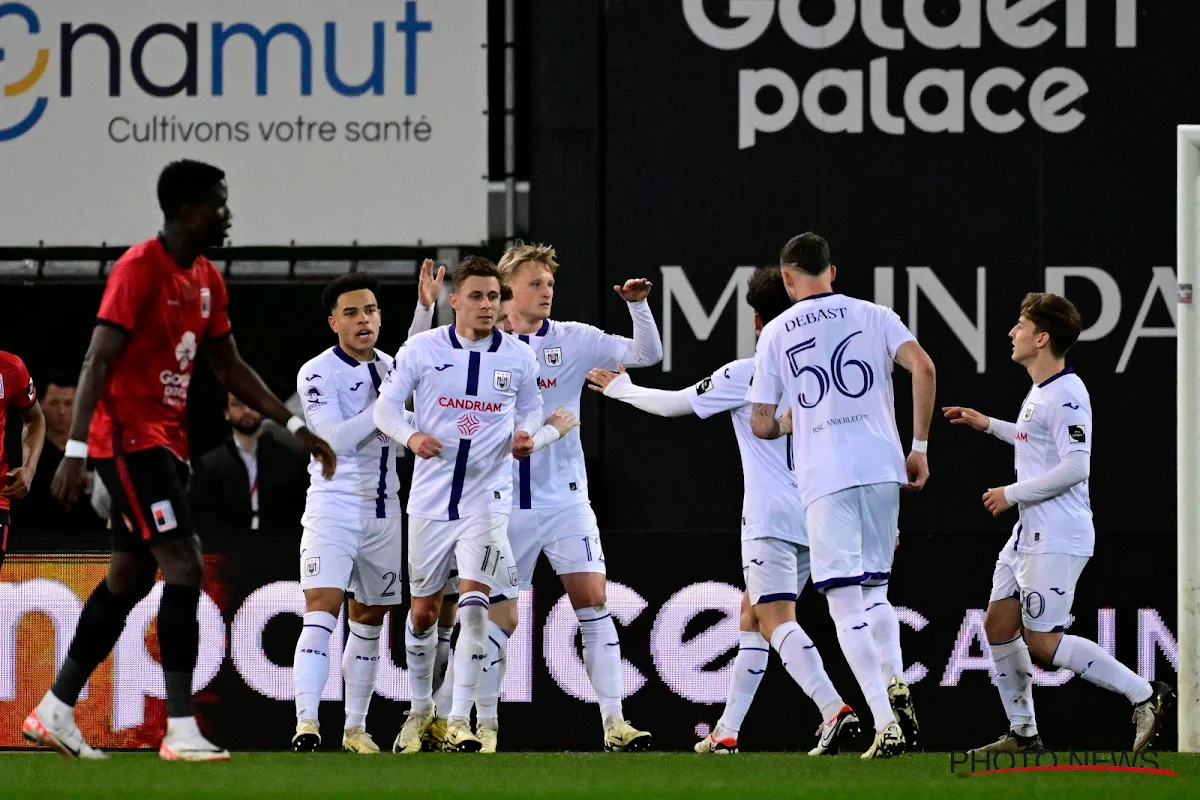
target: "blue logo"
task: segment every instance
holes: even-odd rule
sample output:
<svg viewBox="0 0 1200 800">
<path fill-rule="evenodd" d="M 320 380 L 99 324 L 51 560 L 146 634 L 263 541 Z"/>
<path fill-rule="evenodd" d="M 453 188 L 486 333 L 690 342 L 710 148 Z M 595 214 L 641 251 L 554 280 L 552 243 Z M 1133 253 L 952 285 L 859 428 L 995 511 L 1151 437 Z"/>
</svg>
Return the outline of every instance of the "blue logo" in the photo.
<svg viewBox="0 0 1200 800">
<path fill-rule="evenodd" d="M 433 368 L 437 371 L 443 371 L 455 365 L 448 363 L 441 366 L 435 367 Z"/>
<path fill-rule="evenodd" d="M 359 387 L 363 385 L 363 384 L 362 380 L 350 388 L 350 391 L 356 391 Z"/>
<path fill-rule="evenodd" d="M 361 30 L 345 31 L 339 36 L 339 22 L 326 21 L 320 31 L 310 31 L 293 22 L 277 22 L 265 30 L 248 22 L 183 23 L 160 22 L 146 26 L 126 42 L 109 26 L 96 21 L 64 22 L 58 28 L 56 46 L 59 64 L 58 98 L 71 98 L 75 73 L 107 72 L 107 96 L 122 96 L 122 63 L 128 63 L 133 82 L 143 94 L 160 98 L 201 95 L 200 74 L 205 67 L 211 76 L 207 94 L 215 98 L 225 95 L 226 49 L 231 40 L 248 39 L 255 50 L 254 84 L 256 96 L 267 96 L 272 43 L 278 38 L 291 41 L 276 50 L 299 50 L 298 94 L 305 97 L 313 94 L 315 41 L 323 44 L 321 71 L 328 87 L 341 96 L 384 95 L 387 52 L 398 37 L 404 61 L 404 94 L 417 95 L 417 55 L 419 34 L 432 32 L 433 22 L 419 18 L 417 0 L 404 2 L 404 17 L 394 23 L 395 39 L 386 36 L 393 23 L 371 22 L 369 45 Z M 163 46 L 152 41 L 169 37 L 182 46 L 185 58 L 181 72 L 168 75 L 146 73 L 145 50 Z M 337 70 L 339 37 L 343 46 L 371 52 L 371 70 L 359 84 L 344 81 Z M 40 83 L 50 62 L 51 48 L 40 46 L 29 72 L 12 83 L 3 84 L 3 98 L 20 97 Z M 0 130 L 0 142 L 16 139 L 33 129 L 45 113 L 52 94 L 44 89 L 32 102 L 29 112 L 18 122 Z M 31 7 L 21 2 L 0 2 L 0 17 L 20 16 L 30 36 L 42 35 L 41 19 Z M 97 61 L 92 51 L 98 47 L 105 56 Z M 0 62 L 5 61 L 5 49 L 0 45 Z"/>
<path fill-rule="evenodd" d="M 1078 404 L 1070 403 L 1063 403 L 1063 407 L 1072 409 L 1073 410 L 1078 410 L 1080 406 Z"/>
</svg>

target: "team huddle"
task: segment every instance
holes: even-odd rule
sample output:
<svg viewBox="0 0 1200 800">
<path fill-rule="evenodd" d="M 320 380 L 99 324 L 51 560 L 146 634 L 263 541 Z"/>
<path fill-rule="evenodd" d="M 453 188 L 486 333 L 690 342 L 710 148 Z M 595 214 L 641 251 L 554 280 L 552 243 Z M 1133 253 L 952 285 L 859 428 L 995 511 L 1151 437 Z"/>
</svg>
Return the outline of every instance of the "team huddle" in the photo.
<svg viewBox="0 0 1200 800">
<path fill-rule="evenodd" d="M 695 748 L 698 753 L 732 753 L 772 650 L 824 719 L 810 755 L 833 755 L 849 745 L 869 723 L 843 700 L 796 615 L 796 599 L 809 581 L 826 597 L 840 647 L 865 699 L 873 733 L 862 758 L 886 758 L 919 746 L 921 732 L 904 671 L 897 614 L 888 599 L 902 490 L 919 491 L 930 477 L 927 450 L 937 388 L 933 360 L 889 308 L 836 293 L 828 243 L 809 232 L 786 242 L 777 265 L 756 269 L 747 293 L 759 338 L 754 358 L 727 363 L 693 386 L 672 392 L 636 386 L 624 369 L 656 365 L 663 353 L 644 278 L 613 287 L 629 306 L 633 338 L 550 318 L 558 263 L 550 246 L 517 244 L 496 264 L 475 255 L 464 259 L 451 276 L 452 323 L 431 329 L 446 270 L 421 265 L 417 308 L 405 342 L 393 358 L 376 349 L 381 321 L 378 285 L 355 272 L 333 281 L 321 296 L 338 344 L 305 363 L 296 378 L 305 418 L 292 417 L 241 359 L 232 341 L 222 278 L 202 254 L 228 227 L 223 172 L 195 162 L 176 162 L 159 179 L 164 234 L 129 251 L 113 270 L 83 372 L 69 446 L 53 485 L 65 503 L 74 502 L 89 445 L 113 498 L 113 566 L 85 605 L 69 653 L 50 691 L 24 723 L 25 737 L 71 757 L 100 758 L 75 725 L 73 704 L 161 567 L 165 582 L 158 624 L 168 703 L 168 731 L 159 754 L 171 760 L 225 760 L 230 754 L 202 736 L 191 712 L 191 677 L 198 645 L 195 612 L 202 562 L 181 489 L 187 477 L 183 403 L 154 411 L 168 435 L 130 435 L 147 401 L 111 379 L 158 347 L 186 378 L 201 340 L 226 388 L 291 431 L 313 456 L 299 557 L 305 612 L 294 660 L 297 752 L 318 750 L 322 741 L 317 711 L 330 670 L 329 645 L 343 601 L 348 598 L 343 749 L 378 754 L 365 722 L 377 675 L 384 616 L 410 594 L 403 642 L 413 698 L 393 751 L 496 752 L 507 642 L 517 626 L 516 600 L 543 553 L 560 578 L 581 626 L 584 666 L 598 699 L 604 748 L 616 752 L 645 750 L 653 737 L 624 718 L 619 634 L 607 606 L 605 557 L 590 499 L 577 418 L 584 387 L 659 416 L 732 416 L 745 482 L 741 535 L 745 592 L 728 699 L 719 723 Z M 1062 296 L 1028 294 L 1012 331 L 1013 355 L 1034 383 L 1014 424 L 956 405 L 942 409 L 949 420 L 1013 444 L 1018 480 L 984 494 L 984 507 L 996 516 L 1017 505 L 1020 518 L 997 560 L 985 625 L 1010 730 L 981 751 L 1018 753 L 1042 750 L 1033 707 L 1032 659 L 1072 670 L 1089 682 L 1125 695 L 1133 705 L 1134 751 L 1148 747 L 1173 696 L 1166 684 L 1147 682 L 1092 641 L 1064 633 L 1077 580 L 1093 551 L 1094 532 L 1087 490 L 1092 434 L 1090 397 L 1063 359 L 1083 328 L 1078 311 Z M 896 363 L 912 374 L 913 440 L 906 457 L 896 423 L 891 374 Z M 401 447 L 417 456 L 408 490 L 408 563 L 404 569 L 397 460 Z M 143 295 L 157 292 L 177 299 L 169 319 Z M 191 334 L 189 358 L 178 350 Z"/>
</svg>

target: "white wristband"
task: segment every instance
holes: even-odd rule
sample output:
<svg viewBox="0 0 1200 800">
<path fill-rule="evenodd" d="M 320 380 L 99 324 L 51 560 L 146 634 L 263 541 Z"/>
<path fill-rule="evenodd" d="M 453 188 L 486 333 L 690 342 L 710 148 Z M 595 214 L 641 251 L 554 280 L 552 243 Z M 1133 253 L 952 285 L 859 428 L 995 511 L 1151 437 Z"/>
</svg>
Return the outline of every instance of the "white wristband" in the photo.
<svg viewBox="0 0 1200 800">
<path fill-rule="evenodd" d="M 927 453 L 928 445 L 928 440 L 921 440 L 913 438 L 911 445 L 910 451 L 924 454 Z"/>
<path fill-rule="evenodd" d="M 86 459 L 88 456 L 88 445 L 85 441 L 72 440 L 68 440 L 65 447 L 64 453 L 64 457 L 69 458 L 75 458 Z"/>
<path fill-rule="evenodd" d="M 290 433 L 295 434 L 300 429 L 306 427 L 305 421 L 301 418 L 297 416 L 292 416 L 288 421 L 286 425 L 287 428 Z"/>
</svg>

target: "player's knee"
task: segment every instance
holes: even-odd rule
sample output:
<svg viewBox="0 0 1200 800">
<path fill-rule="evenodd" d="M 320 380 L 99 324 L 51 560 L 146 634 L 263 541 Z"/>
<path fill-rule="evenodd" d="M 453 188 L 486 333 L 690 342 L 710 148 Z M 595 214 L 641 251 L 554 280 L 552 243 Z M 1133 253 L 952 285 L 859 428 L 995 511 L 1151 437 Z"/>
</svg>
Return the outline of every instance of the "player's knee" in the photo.
<svg viewBox="0 0 1200 800">
<path fill-rule="evenodd" d="M 758 632 L 760 629 L 758 618 L 752 607 L 745 606 L 741 609 L 739 623 L 739 630 L 742 632 Z"/>
<path fill-rule="evenodd" d="M 383 624 L 389 607 L 385 606 L 369 606 L 360 604 L 352 601 L 349 605 L 349 616 L 351 621 L 357 623 L 374 626 L 379 626 Z"/>
<path fill-rule="evenodd" d="M 569 581 L 564 578 L 564 584 L 570 598 L 573 607 L 577 610 L 606 604 L 606 576 L 598 573 L 581 573 Z"/>
<path fill-rule="evenodd" d="M 518 610 L 516 600 L 505 599 L 499 602 L 493 603 L 490 607 L 488 615 L 489 620 L 498 626 L 507 634 L 511 636 L 518 625 Z"/>
<path fill-rule="evenodd" d="M 1013 601 L 1011 609 L 1000 603 L 993 603 L 989 605 L 984 621 L 984 630 L 989 642 L 998 643 L 1011 641 L 1021 634 L 1022 630 L 1019 604 Z M 1032 652 L 1032 643 L 1030 645 Z"/>
<path fill-rule="evenodd" d="M 172 540 L 153 547 L 153 553 L 166 583 L 175 584 L 196 588 L 200 588 L 203 578 L 203 559 L 198 538 L 194 535 L 185 539 Z"/>
<path fill-rule="evenodd" d="M 1030 654 L 1031 658 L 1047 666 L 1053 666 L 1053 659 L 1062 634 L 1037 632 L 1027 630 L 1024 635 Z"/>
<path fill-rule="evenodd" d="M 412 626 L 416 631 L 423 632 L 429 630 L 437 623 L 440 610 L 439 604 L 433 602 L 433 598 L 419 598 L 413 597 L 409 613 L 409 618 Z"/>
</svg>

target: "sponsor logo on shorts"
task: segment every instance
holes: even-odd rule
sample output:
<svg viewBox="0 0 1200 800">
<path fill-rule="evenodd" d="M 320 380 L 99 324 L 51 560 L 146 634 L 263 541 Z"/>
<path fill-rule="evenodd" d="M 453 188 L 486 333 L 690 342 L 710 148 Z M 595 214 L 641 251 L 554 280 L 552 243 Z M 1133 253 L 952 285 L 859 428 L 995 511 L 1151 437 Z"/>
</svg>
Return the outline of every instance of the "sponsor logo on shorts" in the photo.
<svg viewBox="0 0 1200 800">
<path fill-rule="evenodd" d="M 170 500 L 164 500 L 152 504 L 150 508 L 156 529 L 159 533 L 170 531 L 176 529 L 178 525 L 175 513 L 172 504 Z"/>
<path fill-rule="evenodd" d="M 554 368 L 560 367 L 563 363 L 561 347 L 548 348 L 543 351 L 545 364 L 549 367 Z"/>
<path fill-rule="evenodd" d="M 318 575 L 320 571 L 320 557 L 310 557 L 305 560 L 304 565 L 304 572 L 307 577 L 312 577 Z"/>
<path fill-rule="evenodd" d="M 1045 602 L 1044 597 L 1037 591 L 1027 593 L 1024 598 L 1024 607 L 1027 616 L 1032 619 L 1037 619 L 1044 613 L 1045 607 Z"/>
</svg>

